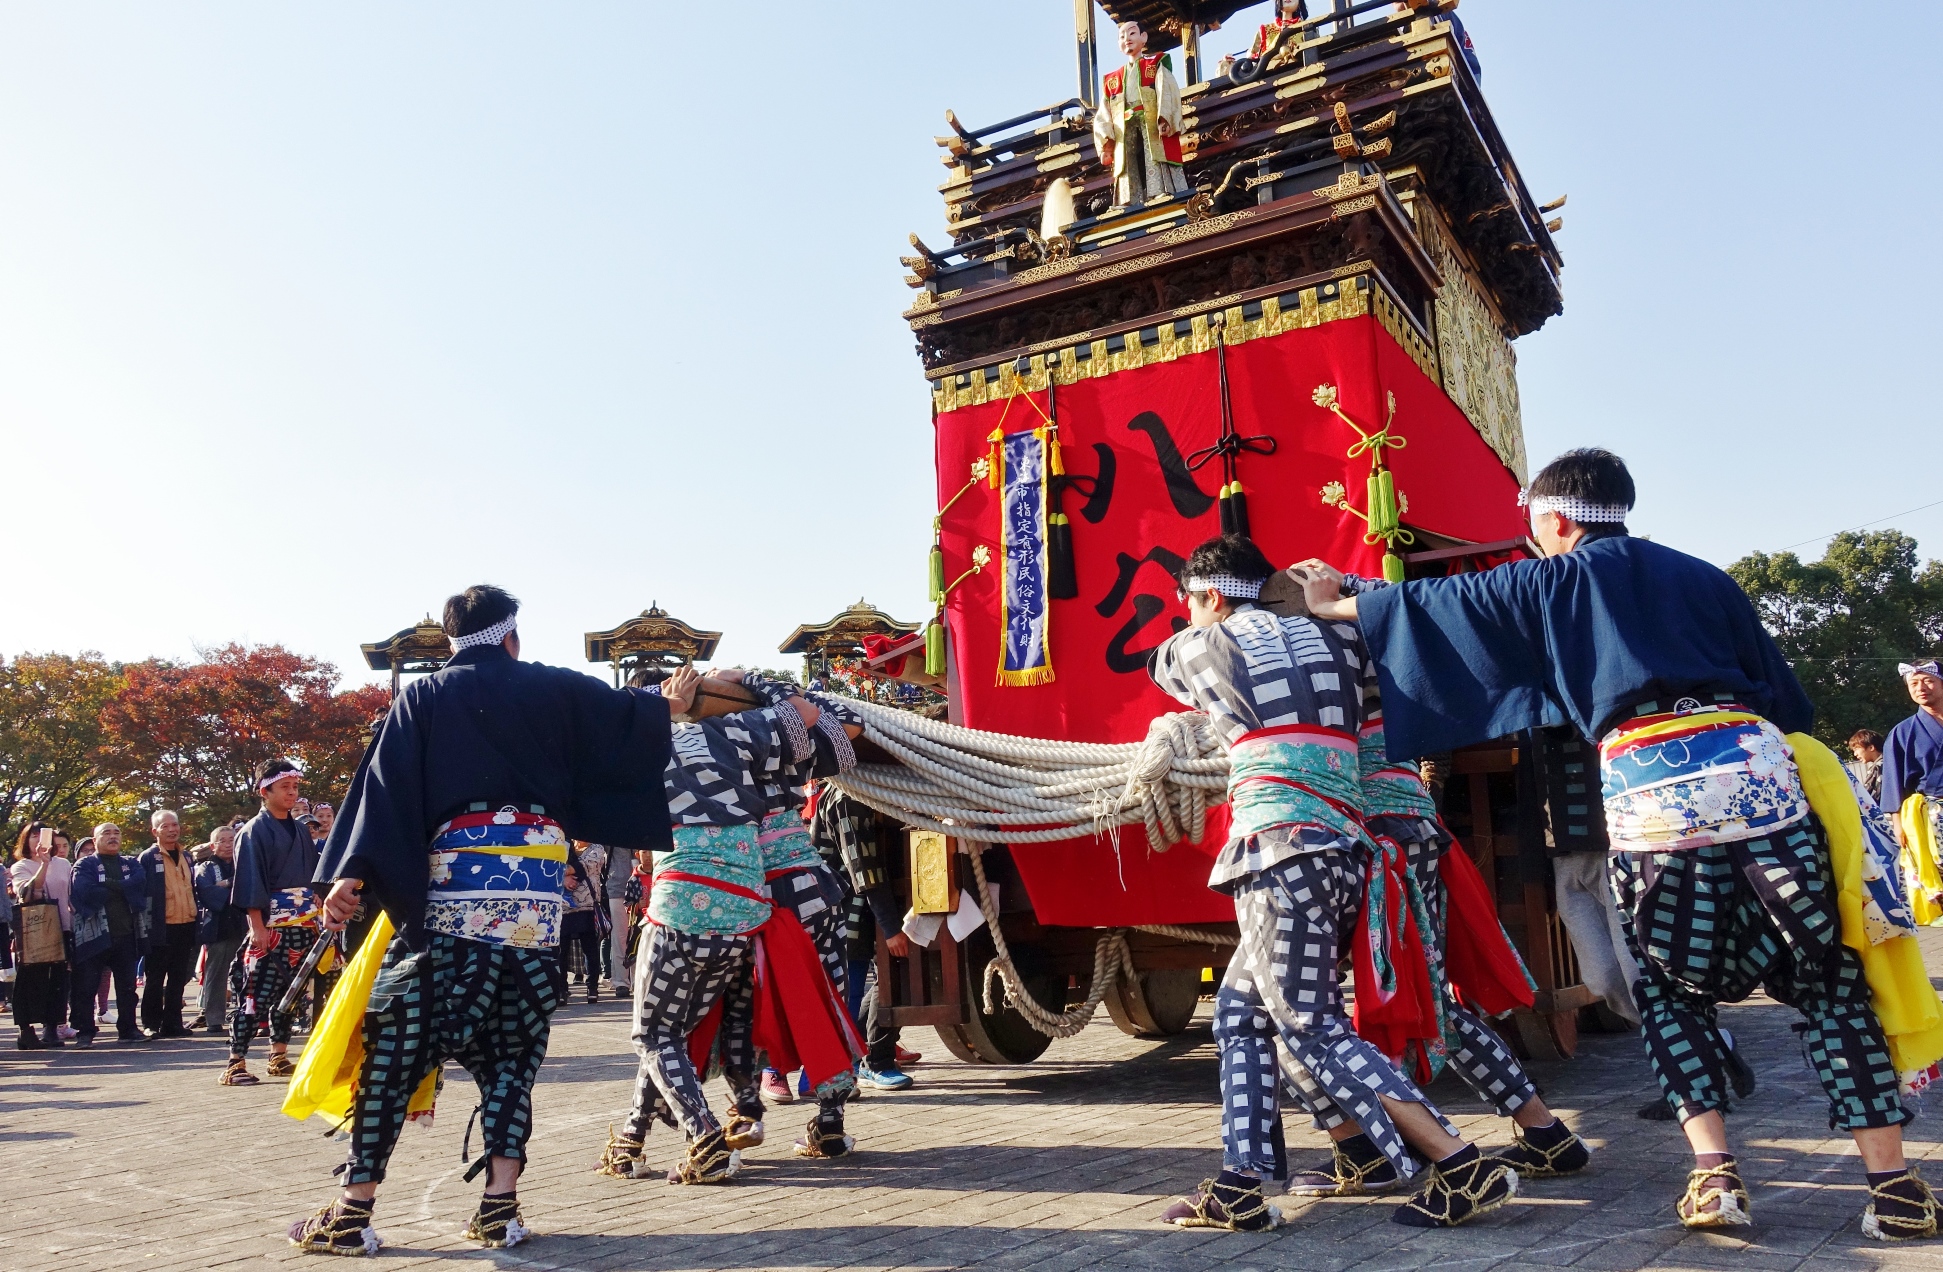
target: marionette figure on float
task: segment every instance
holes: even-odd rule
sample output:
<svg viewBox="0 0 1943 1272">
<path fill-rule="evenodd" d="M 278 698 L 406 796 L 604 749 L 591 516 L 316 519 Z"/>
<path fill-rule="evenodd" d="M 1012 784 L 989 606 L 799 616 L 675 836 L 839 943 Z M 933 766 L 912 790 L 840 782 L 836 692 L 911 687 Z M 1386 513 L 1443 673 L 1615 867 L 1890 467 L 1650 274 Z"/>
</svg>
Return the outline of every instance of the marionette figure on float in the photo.
<svg viewBox="0 0 1943 1272">
<path fill-rule="evenodd" d="M 1113 208 L 1125 208 L 1189 193 L 1190 187 L 1183 168 L 1181 93 L 1168 54 L 1145 54 L 1149 36 L 1137 22 L 1126 22 L 1120 26 L 1120 47 L 1128 58 L 1127 65 L 1104 76 L 1103 100 L 1093 119 L 1093 133 L 1102 163 L 1111 169 L 1114 179 Z"/>
</svg>

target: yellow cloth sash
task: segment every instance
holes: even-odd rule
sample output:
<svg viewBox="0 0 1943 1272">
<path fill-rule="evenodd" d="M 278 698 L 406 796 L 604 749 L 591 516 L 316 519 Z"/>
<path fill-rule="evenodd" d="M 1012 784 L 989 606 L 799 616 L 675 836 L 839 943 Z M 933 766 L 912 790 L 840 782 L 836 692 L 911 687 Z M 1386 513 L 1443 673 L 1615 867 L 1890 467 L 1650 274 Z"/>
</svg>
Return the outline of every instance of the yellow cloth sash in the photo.
<svg viewBox="0 0 1943 1272">
<path fill-rule="evenodd" d="M 360 948 L 333 990 L 300 1058 L 281 1111 L 300 1121 L 314 1114 L 336 1125 L 350 1117 L 364 1055 L 363 1021 L 377 974 L 395 931 L 387 915 L 380 913 Z M 439 1070 L 428 1073 L 408 1102 L 408 1118 L 431 1111 L 438 1091 Z"/>
<path fill-rule="evenodd" d="M 1943 1060 L 1943 1005 L 1929 979 L 1917 940 L 1904 934 L 1872 946 L 1864 924 L 1861 867 L 1865 850 L 1860 810 L 1841 762 L 1826 746 L 1807 734 L 1788 734 L 1806 796 L 1827 837 L 1835 882 L 1844 943 L 1859 954 L 1871 992 L 1872 1004 L 1886 1035 L 1894 1068 L 1904 1081 Z"/>
<path fill-rule="evenodd" d="M 1910 890 L 1911 915 L 1918 925 L 1927 926 L 1943 917 L 1943 906 L 1939 906 L 1934 898 L 1943 892 L 1943 872 L 1939 869 L 1927 797 L 1920 793 L 1912 793 L 1903 803 L 1898 813 L 1903 835 L 1902 858 L 1916 884 Z"/>
<path fill-rule="evenodd" d="M 472 846 L 466 845 L 450 845 L 432 848 L 432 853 L 462 852 L 493 856 L 513 856 L 560 862 L 568 861 L 566 843 L 543 843 L 533 844 L 508 844 Z"/>
</svg>

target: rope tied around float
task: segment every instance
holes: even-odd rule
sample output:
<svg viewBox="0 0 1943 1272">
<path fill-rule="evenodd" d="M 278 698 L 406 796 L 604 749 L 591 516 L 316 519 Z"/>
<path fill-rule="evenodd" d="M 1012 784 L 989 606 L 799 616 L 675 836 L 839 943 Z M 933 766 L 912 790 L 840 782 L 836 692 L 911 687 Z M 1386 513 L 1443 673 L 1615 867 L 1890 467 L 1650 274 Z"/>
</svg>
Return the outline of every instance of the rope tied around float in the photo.
<svg viewBox="0 0 1943 1272">
<path fill-rule="evenodd" d="M 1033 1029 L 1050 1037 L 1072 1037 L 1086 1027 L 1115 985 L 1138 977 L 1126 934 L 1137 931 L 1218 947 L 1238 944 L 1235 936 L 1174 925 L 1141 925 L 1103 930 L 1096 942 L 1089 992 L 1084 1002 L 1064 1011 L 1049 1011 L 1028 992 L 1005 939 L 981 859 L 987 847 L 1115 835 L 1121 826 L 1141 824 L 1156 852 L 1205 834 L 1207 808 L 1226 801 L 1229 762 L 1204 713 L 1182 712 L 1159 716 L 1139 743 L 1101 744 L 1030 738 L 964 728 L 874 703 L 848 699 L 864 720 L 864 736 L 899 760 L 899 764 L 863 763 L 828 781 L 843 794 L 915 828 L 943 833 L 967 843 L 979 907 L 994 943 L 994 957 L 984 970 L 982 994 L 986 1014 L 998 1012 L 997 990 Z"/>
<path fill-rule="evenodd" d="M 1178 842 L 1199 840 L 1205 832 L 1207 808 L 1225 801 L 1229 764 L 1204 714 L 1184 711 L 1156 718 L 1142 742 L 1121 744 L 1083 743 L 1022 737 L 965 728 L 861 700 L 847 700 L 864 719 L 864 735 L 898 760 L 898 764 L 862 763 L 829 781 L 844 794 L 909 825 L 977 843 L 1038 843 L 1115 834 L 1121 826 L 1142 824 L 1156 852 Z"/>
</svg>

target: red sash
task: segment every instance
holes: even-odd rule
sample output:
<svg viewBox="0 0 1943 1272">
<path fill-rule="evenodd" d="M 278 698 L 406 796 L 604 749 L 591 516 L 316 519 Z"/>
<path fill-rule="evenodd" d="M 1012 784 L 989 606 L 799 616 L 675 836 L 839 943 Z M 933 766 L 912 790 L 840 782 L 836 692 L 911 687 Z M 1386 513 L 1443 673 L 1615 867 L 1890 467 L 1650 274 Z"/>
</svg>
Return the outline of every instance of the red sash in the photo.
<svg viewBox="0 0 1943 1272">
<path fill-rule="evenodd" d="M 777 905 L 768 921 L 756 931 L 755 951 L 754 1042 L 769 1053 L 769 1065 L 784 1074 L 802 1066 L 813 1089 L 849 1069 L 865 1053 L 862 1042 L 819 957 L 814 944 L 791 910 Z"/>
<path fill-rule="evenodd" d="M 1429 1081 L 1424 1043 L 1439 1040 L 1440 1028 L 1424 940 L 1408 898 L 1407 868 L 1402 850 L 1372 855 L 1371 870 L 1384 870 L 1384 884 L 1393 901 L 1390 909 L 1395 921 L 1393 929 L 1375 938 L 1385 940 L 1387 957 L 1395 973 L 1396 989 L 1384 995 L 1377 975 L 1366 909 L 1359 912 L 1352 954 L 1356 993 L 1352 1020 L 1356 1033 L 1400 1065 L 1416 1041 L 1420 1081 Z"/>
<path fill-rule="evenodd" d="M 1534 994 L 1524 964 L 1506 936 L 1486 884 L 1461 844 L 1453 843 L 1439 864 L 1447 900 L 1445 967 L 1450 985 L 1464 1003 L 1492 1016 L 1534 1004 Z"/>
</svg>

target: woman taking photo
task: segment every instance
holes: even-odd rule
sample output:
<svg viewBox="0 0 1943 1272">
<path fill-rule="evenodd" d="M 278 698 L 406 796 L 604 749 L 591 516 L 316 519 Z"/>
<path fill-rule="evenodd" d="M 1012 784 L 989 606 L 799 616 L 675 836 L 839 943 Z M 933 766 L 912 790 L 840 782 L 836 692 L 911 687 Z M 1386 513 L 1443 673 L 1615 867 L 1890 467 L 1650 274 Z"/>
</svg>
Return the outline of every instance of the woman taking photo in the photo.
<svg viewBox="0 0 1943 1272">
<path fill-rule="evenodd" d="M 69 897 L 72 868 L 65 858 L 66 838 L 57 828 L 34 822 L 23 830 L 17 842 L 9 875 L 15 906 L 15 957 L 17 972 L 13 1002 L 14 1020 L 20 1031 L 17 1046 L 22 1050 L 63 1046 L 59 1031 L 68 1016 L 72 918 Z"/>
</svg>

